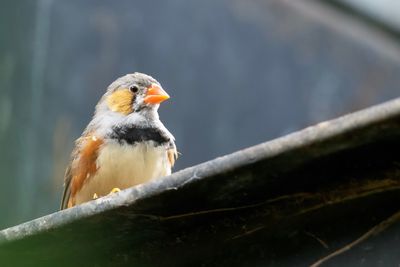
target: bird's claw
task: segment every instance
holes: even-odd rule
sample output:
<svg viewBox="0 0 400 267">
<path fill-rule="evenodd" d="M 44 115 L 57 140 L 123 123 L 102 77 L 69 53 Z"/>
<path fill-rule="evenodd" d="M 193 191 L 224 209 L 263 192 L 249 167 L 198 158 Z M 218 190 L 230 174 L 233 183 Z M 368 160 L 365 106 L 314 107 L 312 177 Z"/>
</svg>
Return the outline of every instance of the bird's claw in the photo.
<svg viewBox="0 0 400 267">
<path fill-rule="evenodd" d="M 109 195 L 114 193 L 119 192 L 122 190 L 118 188 L 114 188 L 110 191 Z M 96 194 L 98 193 L 94 193 L 92 199 L 94 200 L 99 198 L 100 197 Z"/>
<path fill-rule="evenodd" d="M 110 192 L 109 194 L 116 193 L 116 192 L 120 192 L 121 190 L 118 188 L 113 188 Z"/>
</svg>

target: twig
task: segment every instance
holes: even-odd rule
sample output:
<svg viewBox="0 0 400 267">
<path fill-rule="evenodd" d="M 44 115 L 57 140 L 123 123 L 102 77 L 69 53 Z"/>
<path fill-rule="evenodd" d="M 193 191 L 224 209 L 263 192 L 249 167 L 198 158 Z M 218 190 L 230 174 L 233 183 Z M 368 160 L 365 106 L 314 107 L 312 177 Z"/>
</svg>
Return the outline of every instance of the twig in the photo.
<svg viewBox="0 0 400 267">
<path fill-rule="evenodd" d="M 166 217 L 161 217 L 161 221 L 166 221 L 185 218 L 190 217 L 211 214 L 225 212 L 242 210 L 245 209 L 253 208 L 265 205 L 270 204 L 284 200 L 289 199 L 303 198 L 310 197 L 310 194 L 306 193 L 295 193 L 297 194 L 290 195 L 286 195 L 258 203 L 247 205 L 242 206 L 225 208 L 221 208 L 209 210 L 205 210 L 187 213 L 168 216 Z"/>
<path fill-rule="evenodd" d="M 312 267 L 316 267 L 320 266 L 325 263 L 329 260 L 351 249 L 370 238 L 370 237 L 375 236 L 379 234 L 395 223 L 400 221 L 400 210 L 388 218 L 372 228 L 363 235 L 354 241 L 347 245 L 341 248 L 321 259 L 309 266 Z"/>
<path fill-rule="evenodd" d="M 263 229 L 267 226 L 260 226 L 258 227 L 257 227 L 253 229 L 247 231 L 241 234 L 235 236 L 230 239 L 232 240 L 237 239 L 248 235 L 253 234 L 253 233 Z"/>
<path fill-rule="evenodd" d="M 315 235 L 309 232 L 305 231 L 304 233 L 309 236 L 313 238 L 321 244 L 325 249 L 329 249 L 329 247 L 326 242 L 319 238 Z"/>
</svg>

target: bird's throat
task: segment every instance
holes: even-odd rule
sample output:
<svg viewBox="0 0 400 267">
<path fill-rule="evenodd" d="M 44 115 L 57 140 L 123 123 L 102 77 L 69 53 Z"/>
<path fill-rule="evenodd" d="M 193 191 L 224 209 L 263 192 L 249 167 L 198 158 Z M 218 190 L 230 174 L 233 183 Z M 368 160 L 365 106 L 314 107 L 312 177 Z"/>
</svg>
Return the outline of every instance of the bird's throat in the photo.
<svg viewBox="0 0 400 267">
<path fill-rule="evenodd" d="M 170 142 L 170 138 L 161 129 L 154 127 L 140 127 L 133 125 L 125 125 L 123 126 L 119 126 L 113 127 L 113 130 L 109 137 L 109 138 L 117 140 L 121 144 L 125 143 L 129 144 L 133 144 L 141 142 L 152 141 L 157 145 L 161 145 Z"/>
</svg>

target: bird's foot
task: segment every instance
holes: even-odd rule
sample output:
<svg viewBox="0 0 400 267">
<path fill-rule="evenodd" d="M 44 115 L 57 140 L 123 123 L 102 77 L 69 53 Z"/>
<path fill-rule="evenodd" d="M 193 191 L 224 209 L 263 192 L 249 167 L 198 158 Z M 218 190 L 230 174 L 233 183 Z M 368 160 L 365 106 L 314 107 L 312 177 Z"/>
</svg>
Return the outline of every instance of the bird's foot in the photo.
<svg viewBox="0 0 400 267">
<path fill-rule="evenodd" d="M 114 193 L 119 192 L 122 190 L 118 188 L 114 188 L 110 191 L 109 195 Z M 94 200 L 99 198 L 100 197 L 96 194 L 98 193 L 94 193 L 92 199 Z"/>
<path fill-rule="evenodd" d="M 116 192 L 120 192 L 122 190 L 118 188 L 113 188 L 110 192 L 109 194 L 116 193 Z"/>
</svg>

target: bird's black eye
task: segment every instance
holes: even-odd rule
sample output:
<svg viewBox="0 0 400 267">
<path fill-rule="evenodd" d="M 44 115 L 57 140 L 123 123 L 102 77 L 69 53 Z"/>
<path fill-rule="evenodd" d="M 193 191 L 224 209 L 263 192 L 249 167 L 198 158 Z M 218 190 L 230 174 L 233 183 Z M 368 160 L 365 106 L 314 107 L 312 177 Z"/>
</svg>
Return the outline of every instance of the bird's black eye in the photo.
<svg viewBox="0 0 400 267">
<path fill-rule="evenodd" d="M 130 89 L 130 91 L 134 93 L 138 92 L 138 90 L 139 90 L 137 86 L 131 86 Z"/>
</svg>

